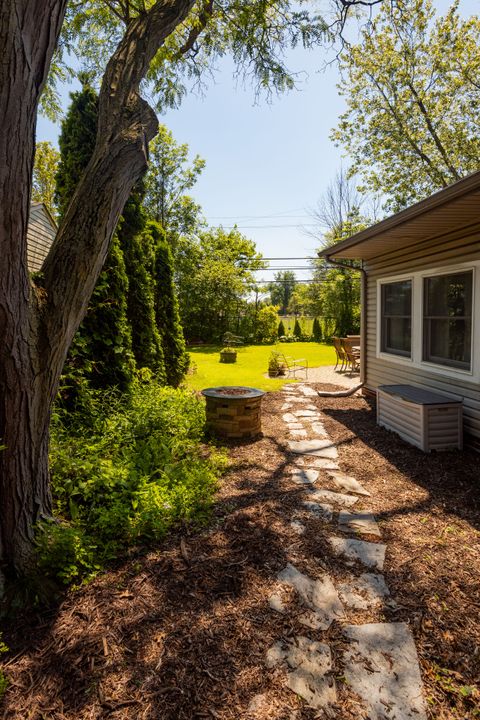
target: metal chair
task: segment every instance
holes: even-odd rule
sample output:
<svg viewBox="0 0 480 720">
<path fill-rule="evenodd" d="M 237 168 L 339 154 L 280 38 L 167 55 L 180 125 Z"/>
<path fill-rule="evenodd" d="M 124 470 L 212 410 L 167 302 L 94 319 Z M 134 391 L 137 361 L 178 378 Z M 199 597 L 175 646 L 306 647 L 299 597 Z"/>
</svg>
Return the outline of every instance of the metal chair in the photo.
<svg viewBox="0 0 480 720">
<path fill-rule="evenodd" d="M 355 341 L 348 337 L 346 338 L 342 338 L 341 341 L 347 361 L 347 365 L 350 366 L 350 374 L 353 372 L 357 372 L 360 368 L 360 353 L 358 349 L 354 349 L 354 345 Z"/>
</svg>

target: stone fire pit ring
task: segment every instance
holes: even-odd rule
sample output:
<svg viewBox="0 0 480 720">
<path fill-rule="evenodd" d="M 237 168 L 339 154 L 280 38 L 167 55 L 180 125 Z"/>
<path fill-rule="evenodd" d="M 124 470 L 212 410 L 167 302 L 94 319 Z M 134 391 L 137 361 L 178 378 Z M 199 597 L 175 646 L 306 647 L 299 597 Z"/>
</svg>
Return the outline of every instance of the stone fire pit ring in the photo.
<svg viewBox="0 0 480 720">
<path fill-rule="evenodd" d="M 221 386 L 212 388 L 207 388 L 201 391 L 206 399 L 206 412 L 207 426 L 218 436 L 229 439 L 246 439 L 258 436 L 261 432 L 261 402 L 265 392 L 255 388 L 240 386 Z"/>
</svg>

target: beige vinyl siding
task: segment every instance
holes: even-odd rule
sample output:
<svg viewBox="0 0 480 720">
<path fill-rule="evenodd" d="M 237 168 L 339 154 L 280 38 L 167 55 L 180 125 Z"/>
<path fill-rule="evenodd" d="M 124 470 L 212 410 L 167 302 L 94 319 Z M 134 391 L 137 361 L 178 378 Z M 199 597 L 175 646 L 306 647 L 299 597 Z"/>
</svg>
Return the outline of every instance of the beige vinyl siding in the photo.
<svg viewBox="0 0 480 720">
<path fill-rule="evenodd" d="M 455 232 L 441 238 L 418 244 L 408 249 L 396 250 L 365 262 L 364 266 L 368 275 L 367 298 L 367 344 L 366 385 L 368 389 L 375 390 L 381 384 L 408 384 L 443 393 L 454 398 L 464 398 L 464 430 L 480 440 L 480 384 L 477 378 L 467 374 L 453 373 L 446 367 L 444 375 L 441 366 L 437 366 L 431 371 L 428 366 L 417 367 L 407 361 L 403 362 L 379 356 L 377 344 L 378 281 L 386 278 L 394 280 L 396 276 L 405 277 L 416 272 L 427 272 L 433 269 L 450 268 L 462 263 L 476 262 L 480 261 L 480 227 L 476 226 L 469 234 Z M 480 316 L 480 296 L 477 292 L 474 296 L 473 325 L 478 327 Z M 476 336 L 477 344 L 473 349 L 478 358 L 480 338 Z M 414 298 L 414 304 L 419 303 L 419 297 Z M 480 274 L 480 268 L 476 268 L 476 272 Z"/>
<path fill-rule="evenodd" d="M 52 220 L 42 203 L 31 204 L 29 222 L 27 233 L 27 256 L 28 268 L 30 272 L 38 272 L 41 268 L 44 260 L 48 253 L 56 234 L 56 229 Z"/>
</svg>

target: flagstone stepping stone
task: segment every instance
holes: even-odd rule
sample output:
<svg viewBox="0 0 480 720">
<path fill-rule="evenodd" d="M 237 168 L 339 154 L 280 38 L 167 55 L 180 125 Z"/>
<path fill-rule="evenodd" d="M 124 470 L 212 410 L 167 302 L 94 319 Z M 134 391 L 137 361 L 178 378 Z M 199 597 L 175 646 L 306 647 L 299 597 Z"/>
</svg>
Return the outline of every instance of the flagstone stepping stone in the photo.
<svg viewBox="0 0 480 720">
<path fill-rule="evenodd" d="M 316 501 L 332 502 L 349 508 L 359 501 L 357 497 L 322 489 L 315 489 L 311 491 L 312 499 Z"/>
<path fill-rule="evenodd" d="M 328 474 L 333 481 L 336 486 L 345 490 L 356 493 L 360 495 L 371 496 L 371 495 L 355 478 L 345 473 L 339 472 L 335 472 L 329 471 Z"/>
<path fill-rule="evenodd" d="M 351 689 L 361 697 L 364 702 L 370 720 L 427 720 L 422 690 L 422 684 L 417 654 L 412 635 L 406 623 L 375 623 L 364 625 L 348 626 L 344 628 L 344 635 L 353 642 L 344 653 L 345 668 L 344 672 L 346 681 Z"/>
<path fill-rule="evenodd" d="M 333 517 L 333 510 L 332 506 L 325 503 L 319 503 L 308 501 L 304 501 L 302 504 L 305 509 L 327 522 L 331 521 Z"/>
<path fill-rule="evenodd" d="M 292 520 L 290 524 L 290 526 L 294 532 L 295 532 L 299 535 L 303 535 L 305 533 L 306 529 L 305 525 L 304 525 L 300 522 L 296 520 Z"/>
<path fill-rule="evenodd" d="M 319 419 L 321 417 L 317 410 L 301 409 L 293 412 L 293 415 L 298 418 L 300 417 L 305 418 L 317 418 Z"/>
<path fill-rule="evenodd" d="M 303 574 L 290 563 L 276 576 L 278 580 L 291 586 L 296 590 L 303 602 L 311 610 L 298 618 L 299 622 L 312 628 L 326 630 L 334 620 L 343 617 L 343 607 L 336 590 L 329 576 L 324 574 L 321 579 L 315 580 Z"/>
<path fill-rule="evenodd" d="M 304 404 L 308 402 L 304 397 L 301 397 L 290 395 L 288 397 L 288 402 L 293 403 L 295 403 L 305 405 L 305 407 L 308 407 Z"/>
<path fill-rule="evenodd" d="M 351 513 L 347 511 L 341 511 L 339 514 L 338 526 L 341 531 L 346 532 L 354 531 L 355 533 L 373 535 L 377 537 L 381 537 L 381 531 L 372 513 L 364 511 L 356 512 Z"/>
<path fill-rule="evenodd" d="M 317 480 L 319 473 L 316 469 L 307 469 L 305 470 L 292 470 L 292 478 L 295 483 L 300 484 L 313 484 Z"/>
<path fill-rule="evenodd" d="M 294 429 L 289 431 L 292 437 L 303 438 L 307 437 L 307 431 L 304 429 Z"/>
<path fill-rule="evenodd" d="M 279 613 L 283 614 L 286 609 L 281 596 L 277 593 L 270 595 L 268 602 L 271 609 Z"/>
<path fill-rule="evenodd" d="M 284 666 L 287 670 L 287 687 L 303 698 L 311 708 L 320 709 L 336 702 L 336 690 L 332 670 L 331 652 L 329 646 L 302 636 L 296 636 L 291 641 L 283 640 L 276 643 L 267 650 L 266 661 L 267 667 Z"/>
<path fill-rule="evenodd" d="M 289 447 L 290 451 L 299 454 L 305 454 L 332 459 L 336 459 L 338 456 L 338 452 L 336 446 L 332 444 L 332 440 L 317 439 L 319 440 L 306 440 L 298 442 L 289 441 Z"/>
<path fill-rule="evenodd" d="M 349 607 L 356 609 L 368 609 L 382 603 L 390 594 L 389 590 L 382 575 L 370 573 L 365 573 L 357 577 L 353 578 L 348 582 L 338 586 L 339 595 L 343 603 Z"/>
<path fill-rule="evenodd" d="M 310 397 L 314 397 L 312 396 L 318 397 L 317 392 L 312 388 L 308 386 L 302 386 L 298 385 L 297 387 L 299 391 L 303 393 L 305 396 Z"/>
<path fill-rule="evenodd" d="M 306 457 L 300 457 L 295 459 L 295 464 L 300 467 L 312 467 L 327 470 L 334 470 L 339 469 L 339 465 L 331 459 L 314 457 L 304 456 Z"/>
<path fill-rule="evenodd" d="M 366 566 L 374 568 L 381 571 L 383 568 L 386 550 L 386 545 L 379 543 L 374 543 L 348 538 L 330 537 L 329 541 L 334 552 L 345 557 L 349 560 L 355 561 L 357 560 Z"/>
<path fill-rule="evenodd" d="M 302 423 L 296 422 L 291 422 L 287 424 L 287 426 L 289 430 L 300 429 L 304 429 L 304 427 Z"/>
<path fill-rule="evenodd" d="M 281 410 L 283 411 L 291 409 L 293 406 L 289 403 L 284 403 L 286 404 L 282 405 Z"/>
<path fill-rule="evenodd" d="M 311 431 L 317 435 L 321 437 L 328 438 L 328 433 L 327 433 L 323 424 L 314 422 L 311 426 Z"/>
<path fill-rule="evenodd" d="M 296 415 L 295 415 L 292 413 L 287 413 L 282 416 L 283 421 L 287 423 L 294 423 L 298 422 Z"/>
</svg>

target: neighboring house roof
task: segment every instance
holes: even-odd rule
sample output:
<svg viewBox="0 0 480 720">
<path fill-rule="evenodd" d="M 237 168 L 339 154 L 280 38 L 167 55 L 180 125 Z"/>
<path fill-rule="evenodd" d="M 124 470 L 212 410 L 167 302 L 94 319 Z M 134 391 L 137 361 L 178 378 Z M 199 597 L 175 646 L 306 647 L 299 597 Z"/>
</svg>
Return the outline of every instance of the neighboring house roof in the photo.
<svg viewBox="0 0 480 720">
<path fill-rule="evenodd" d="M 30 272 L 37 272 L 41 269 L 43 262 L 49 251 L 57 232 L 57 227 L 56 223 L 48 209 L 44 203 L 31 203 L 29 221 L 27 231 L 27 256 L 28 268 Z"/>
<path fill-rule="evenodd" d="M 425 240 L 439 238 L 456 231 L 464 231 L 476 225 L 480 227 L 480 170 L 435 193 L 431 196 L 333 246 L 326 248 L 319 253 L 320 257 L 339 259 L 370 259 L 398 249 L 407 248 Z"/>
</svg>

